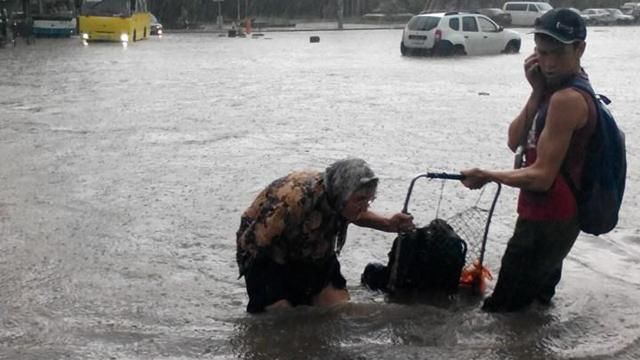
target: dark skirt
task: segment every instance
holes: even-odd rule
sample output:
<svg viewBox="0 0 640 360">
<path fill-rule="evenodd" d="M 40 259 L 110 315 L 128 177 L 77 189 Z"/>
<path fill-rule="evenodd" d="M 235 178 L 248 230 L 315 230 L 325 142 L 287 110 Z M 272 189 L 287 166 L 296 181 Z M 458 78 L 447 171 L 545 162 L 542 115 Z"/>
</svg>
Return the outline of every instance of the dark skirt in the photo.
<svg viewBox="0 0 640 360">
<path fill-rule="evenodd" d="M 291 262 L 284 264 L 279 264 L 268 258 L 254 258 L 250 267 L 244 274 L 249 301 L 246 312 L 257 313 L 264 311 L 266 307 L 280 300 L 286 300 L 294 306 L 303 305 L 311 305 L 313 297 L 320 293 L 328 284 L 338 289 L 346 289 L 346 281 L 340 271 L 340 264 L 334 254 L 326 260 L 317 262 Z"/>
</svg>

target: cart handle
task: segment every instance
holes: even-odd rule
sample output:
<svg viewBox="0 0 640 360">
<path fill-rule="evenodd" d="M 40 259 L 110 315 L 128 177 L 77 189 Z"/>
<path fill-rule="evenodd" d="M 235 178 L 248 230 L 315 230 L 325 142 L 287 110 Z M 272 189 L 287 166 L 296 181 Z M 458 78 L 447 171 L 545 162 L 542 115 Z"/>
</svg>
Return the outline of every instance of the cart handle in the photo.
<svg viewBox="0 0 640 360">
<path fill-rule="evenodd" d="M 427 174 L 426 172 L 426 177 L 434 179 L 458 180 L 463 180 L 467 177 L 461 173 L 457 174 L 443 172 L 439 173 L 429 172 Z"/>
<path fill-rule="evenodd" d="M 408 215 L 408 206 L 413 189 L 415 182 L 419 179 L 423 177 L 434 179 L 457 180 L 464 180 L 466 175 L 442 172 L 440 173 L 429 172 L 422 174 L 418 175 L 412 179 L 405 199 L 404 206 L 402 212 Z"/>
</svg>

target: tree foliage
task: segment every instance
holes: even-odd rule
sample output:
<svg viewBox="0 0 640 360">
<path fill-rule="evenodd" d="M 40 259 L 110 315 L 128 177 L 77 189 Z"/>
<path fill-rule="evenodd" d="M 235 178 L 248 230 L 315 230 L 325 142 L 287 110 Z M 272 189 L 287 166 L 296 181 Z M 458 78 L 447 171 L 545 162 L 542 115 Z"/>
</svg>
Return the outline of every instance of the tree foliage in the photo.
<svg viewBox="0 0 640 360">
<path fill-rule="evenodd" d="M 337 15 L 337 0 L 225 0 L 221 5 L 222 15 L 228 20 L 247 15 L 251 17 L 269 17 L 289 19 L 312 18 L 317 19 L 321 18 L 335 20 Z M 467 10 L 485 7 L 502 7 L 504 0 L 341 0 L 344 4 L 344 10 L 345 16 L 358 16 L 368 12 L 378 12 L 391 14 L 404 12 L 418 13 L 424 10 Z M 215 22 L 219 5 L 211 0 L 148 0 L 151 10 L 165 25 L 170 26 L 180 24 L 187 20 L 192 23 L 197 22 Z M 618 7 L 628 0 L 549 0 L 554 7 L 570 6 L 582 9 L 588 7 Z"/>
</svg>

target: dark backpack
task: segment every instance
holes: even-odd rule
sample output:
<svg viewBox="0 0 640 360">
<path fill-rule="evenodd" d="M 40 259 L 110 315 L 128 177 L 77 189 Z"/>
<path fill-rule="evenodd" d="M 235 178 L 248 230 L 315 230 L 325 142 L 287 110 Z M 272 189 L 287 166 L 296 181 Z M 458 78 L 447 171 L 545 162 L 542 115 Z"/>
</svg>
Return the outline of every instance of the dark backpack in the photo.
<svg viewBox="0 0 640 360">
<path fill-rule="evenodd" d="M 596 95 L 589 82 L 581 77 L 577 77 L 569 85 L 591 95 L 597 110 L 597 122 L 591 139 L 588 146 L 579 191 L 569 176 L 565 176 L 576 197 L 578 208 L 578 214 L 581 231 L 595 235 L 603 234 L 610 231 L 616 226 L 625 188 L 626 174 L 626 161 L 625 138 L 624 134 L 617 126 L 615 120 L 606 105 L 610 103 L 609 99 L 601 95 Z"/>
<path fill-rule="evenodd" d="M 452 293 L 457 291 L 462 270 L 466 260 L 467 245 L 443 219 L 435 219 L 427 226 L 417 229 L 413 232 L 399 235 L 394 241 L 387 266 L 375 263 L 368 264 L 361 278 L 362 283 L 372 289 L 393 292 L 400 290 L 439 290 L 448 293 Z"/>
</svg>

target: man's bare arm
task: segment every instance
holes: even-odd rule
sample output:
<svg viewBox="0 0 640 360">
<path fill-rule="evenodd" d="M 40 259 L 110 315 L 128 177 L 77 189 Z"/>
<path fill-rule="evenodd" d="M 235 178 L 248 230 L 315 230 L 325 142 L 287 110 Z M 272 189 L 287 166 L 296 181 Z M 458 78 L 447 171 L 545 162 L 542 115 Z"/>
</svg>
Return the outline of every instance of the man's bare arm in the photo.
<svg viewBox="0 0 640 360">
<path fill-rule="evenodd" d="M 551 187 L 560 170 L 570 144 L 574 131 L 582 127 L 586 123 L 588 115 L 588 106 L 583 96 L 574 89 L 564 89 L 554 94 L 551 98 L 545 124 L 537 144 L 537 159 L 533 164 L 525 168 L 503 171 L 489 171 L 478 169 L 473 169 L 463 172 L 468 178 L 462 182 L 472 188 L 480 187 L 490 181 L 496 181 L 506 185 L 533 191 L 546 191 Z"/>
</svg>

